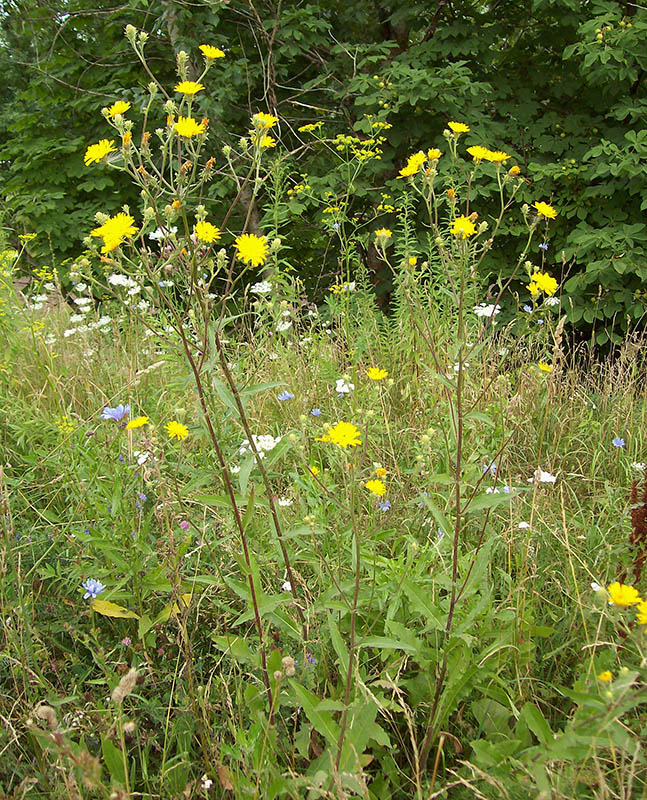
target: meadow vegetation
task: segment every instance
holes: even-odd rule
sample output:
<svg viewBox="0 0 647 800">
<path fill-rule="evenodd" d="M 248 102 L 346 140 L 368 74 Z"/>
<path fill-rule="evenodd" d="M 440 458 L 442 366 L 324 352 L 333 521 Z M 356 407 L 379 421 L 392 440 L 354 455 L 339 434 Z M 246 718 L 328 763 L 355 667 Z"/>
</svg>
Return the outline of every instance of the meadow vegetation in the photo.
<svg viewBox="0 0 647 800">
<path fill-rule="evenodd" d="M 368 114 L 353 131 L 329 135 L 320 122 L 301 126 L 326 173 L 302 175 L 297 153 L 281 146 L 281 119 L 262 107 L 227 141 L 215 137 L 194 104 L 227 55 L 213 44 L 177 54 L 175 83 L 159 82 L 146 56 L 147 35 L 129 25 L 126 36 L 150 81 L 143 103 L 121 99 L 104 109 L 105 135 L 84 144 L 84 168 L 126 176 L 139 203 L 87 218 L 84 249 L 70 264 L 25 266 L 24 250 L 38 230 L 2 250 L 0 270 L 0 517 L 1 525 L 0 773 L 7 798 L 504 798 L 646 798 L 647 532 L 645 348 L 640 333 L 629 334 L 606 356 L 571 341 L 565 313 L 572 305 L 549 253 L 561 249 L 552 232 L 561 204 L 534 183 L 532 199 L 514 158 L 495 141 L 466 145 L 471 120 L 449 120 L 441 135 L 404 159 L 370 217 L 353 212 L 354 188 L 379 157 L 391 122 Z M 296 225 L 295 196 L 318 210 L 325 259 L 334 253 L 336 278 L 316 304 L 300 279 L 300 251 L 283 231 Z M 373 247 L 392 282 L 388 314 L 380 307 L 359 249 Z M 518 231 L 514 260 L 498 274 L 484 268 L 502 230 Z M 215 174 L 230 187 L 229 206 L 208 196 Z M 480 184 L 497 187 L 486 213 L 479 208 Z M 26 288 L 15 279 L 26 269 L 32 279 Z"/>
</svg>

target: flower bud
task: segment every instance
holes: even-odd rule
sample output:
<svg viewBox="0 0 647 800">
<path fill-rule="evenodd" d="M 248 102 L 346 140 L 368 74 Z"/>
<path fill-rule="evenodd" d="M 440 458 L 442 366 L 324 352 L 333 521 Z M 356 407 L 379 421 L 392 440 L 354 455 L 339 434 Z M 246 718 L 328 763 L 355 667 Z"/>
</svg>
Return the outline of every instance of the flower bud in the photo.
<svg viewBox="0 0 647 800">
<path fill-rule="evenodd" d="M 137 30 L 132 24 L 128 24 L 125 29 L 125 34 L 132 46 L 134 47 L 136 42 Z"/>
<path fill-rule="evenodd" d="M 285 656 L 282 660 L 283 669 L 287 677 L 291 677 L 295 675 L 295 662 L 293 658 L 289 656 Z"/>
</svg>

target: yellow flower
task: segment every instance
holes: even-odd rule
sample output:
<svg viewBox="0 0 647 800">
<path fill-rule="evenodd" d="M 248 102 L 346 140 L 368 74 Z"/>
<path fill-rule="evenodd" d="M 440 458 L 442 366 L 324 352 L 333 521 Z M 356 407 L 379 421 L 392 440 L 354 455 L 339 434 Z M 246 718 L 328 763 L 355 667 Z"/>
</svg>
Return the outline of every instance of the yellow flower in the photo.
<svg viewBox="0 0 647 800">
<path fill-rule="evenodd" d="M 198 221 L 195 226 L 194 231 L 199 240 L 210 244 L 219 240 L 221 235 L 220 229 L 209 222 L 205 221 Z"/>
<path fill-rule="evenodd" d="M 428 160 L 432 161 L 434 160 L 438 160 L 442 155 L 441 151 L 437 148 L 433 148 L 428 150 L 427 155 Z"/>
<path fill-rule="evenodd" d="M 602 672 L 597 676 L 599 680 L 603 682 L 607 682 L 611 681 L 613 676 L 611 672 L 607 670 Z"/>
<path fill-rule="evenodd" d="M 318 475 L 320 472 L 320 468 L 315 465 L 313 465 L 309 467 L 309 472 L 314 476 Z"/>
<path fill-rule="evenodd" d="M 455 133 L 465 133 L 470 131 L 470 127 L 462 123 L 456 122 L 451 120 L 448 124 L 449 129 Z"/>
<path fill-rule="evenodd" d="M 138 416 L 129 421 L 125 427 L 126 430 L 130 430 L 135 429 L 141 427 L 145 425 L 149 422 L 149 418 L 146 416 Z"/>
<path fill-rule="evenodd" d="M 613 605 L 626 607 L 636 605 L 642 601 L 637 590 L 633 586 L 621 584 L 616 581 L 606 588 L 609 594 L 610 601 Z"/>
<path fill-rule="evenodd" d="M 509 171 L 508 170 L 508 175 L 515 177 L 519 175 L 521 171 L 519 166 L 515 165 L 515 166 L 511 167 Z"/>
<path fill-rule="evenodd" d="M 636 605 L 637 619 L 637 623 L 641 625 L 647 625 L 647 600 L 642 600 Z"/>
<path fill-rule="evenodd" d="M 169 438 L 175 438 L 179 440 L 183 440 L 187 437 L 189 432 L 187 427 L 181 423 L 174 420 L 172 420 L 164 426 L 167 431 Z"/>
<path fill-rule="evenodd" d="M 408 263 L 410 267 L 416 266 L 417 262 L 417 257 L 413 256 L 412 256 L 408 258 Z"/>
<path fill-rule="evenodd" d="M 131 107 L 131 103 L 126 101 L 119 100 L 112 105 L 108 108 L 107 117 L 112 118 L 118 115 L 122 115 L 128 111 Z"/>
<path fill-rule="evenodd" d="M 548 372 L 552 372 L 553 370 L 553 366 L 545 362 L 539 361 L 538 366 L 541 371 Z"/>
<path fill-rule="evenodd" d="M 476 162 L 486 159 L 488 155 L 491 151 L 484 147 L 480 146 L 472 146 L 467 148 L 467 152 L 471 155 Z"/>
<path fill-rule="evenodd" d="M 267 248 L 266 237 L 252 234 L 242 234 L 236 238 L 234 244 L 237 250 L 237 257 L 244 262 L 255 267 L 264 264 L 267 257 Z"/>
<path fill-rule="evenodd" d="M 409 177 L 418 173 L 422 165 L 426 159 L 426 155 L 421 150 L 408 158 L 407 165 L 399 171 L 400 177 Z"/>
<path fill-rule="evenodd" d="M 177 122 L 175 122 L 174 127 L 177 133 L 182 137 L 189 138 L 203 133 L 205 129 L 205 125 L 203 122 L 197 123 L 195 119 L 191 117 L 186 117 L 180 116 Z"/>
<path fill-rule="evenodd" d="M 372 493 L 381 498 L 386 492 L 386 488 L 383 482 L 379 480 L 370 480 L 365 484 L 365 488 L 369 490 Z"/>
<path fill-rule="evenodd" d="M 527 288 L 530 292 L 533 297 L 533 298 L 538 296 L 537 295 L 541 292 L 538 286 L 535 282 L 531 282 L 531 283 L 527 285 Z"/>
<path fill-rule="evenodd" d="M 259 112 L 252 116 L 252 123 L 255 128 L 259 130 L 268 130 L 274 126 L 278 121 L 278 117 L 263 112 Z"/>
<path fill-rule="evenodd" d="M 328 428 L 328 433 L 321 437 L 316 438 L 315 441 L 335 443 L 345 449 L 350 446 L 353 447 L 361 445 L 360 432 L 352 423 L 343 422 L 339 422 L 334 426 Z"/>
<path fill-rule="evenodd" d="M 174 91 L 187 95 L 192 96 L 196 94 L 205 88 L 202 84 L 197 82 L 191 81 L 183 81 L 179 83 L 174 87 Z"/>
<path fill-rule="evenodd" d="M 110 218 L 99 227 L 90 232 L 90 236 L 100 237 L 104 240 L 104 245 L 101 250 L 102 254 L 107 254 L 121 245 L 124 238 L 132 236 L 137 232 L 138 228 L 134 226 L 134 218 L 127 214 L 120 212 L 115 216 Z"/>
<path fill-rule="evenodd" d="M 372 367 L 367 370 L 367 375 L 371 380 L 378 381 L 383 379 L 388 376 L 388 371 L 384 370 L 384 369 Z"/>
<path fill-rule="evenodd" d="M 550 205 L 544 202 L 539 201 L 533 204 L 538 214 L 543 217 L 547 219 L 554 219 L 557 215 L 556 210 Z"/>
<path fill-rule="evenodd" d="M 454 220 L 450 229 L 450 232 L 455 235 L 460 236 L 464 239 L 476 233 L 476 229 L 473 223 L 468 217 L 462 216 Z"/>
<path fill-rule="evenodd" d="M 376 245 L 384 246 L 392 236 L 392 231 L 389 229 L 383 228 L 385 229 L 379 229 L 375 231 L 375 241 Z"/>
<path fill-rule="evenodd" d="M 488 156 L 487 154 L 486 159 L 490 162 L 496 163 L 500 163 L 511 158 L 507 153 L 500 151 L 488 151 Z"/>
<path fill-rule="evenodd" d="M 386 477 L 387 473 L 386 469 L 382 467 L 377 467 L 375 471 L 375 473 L 378 478 L 382 477 Z"/>
<path fill-rule="evenodd" d="M 258 137 L 254 134 L 251 139 L 253 145 L 259 144 L 261 149 L 267 149 L 275 147 L 277 143 L 273 137 L 269 135 L 263 135 Z"/>
<path fill-rule="evenodd" d="M 536 272 L 530 278 L 531 282 L 527 287 L 535 297 L 541 291 L 550 296 L 554 295 L 558 287 L 557 280 L 547 273 Z M 536 287 L 534 291 L 532 287 Z"/>
<path fill-rule="evenodd" d="M 132 132 L 130 131 L 125 131 L 122 138 L 122 143 L 124 147 L 129 147 L 132 141 Z"/>
<path fill-rule="evenodd" d="M 93 163 L 98 162 L 105 158 L 110 152 L 116 152 L 115 144 L 114 140 L 101 139 L 98 143 L 89 146 L 86 151 L 84 158 L 84 164 L 87 166 Z"/>
<path fill-rule="evenodd" d="M 199 46 L 199 48 L 203 54 L 208 60 L 212 60 L 225 57 L 225 53 L 220 49 L 216 47 L 209 45 L 203 45 L 205 44 Z"/>
</svg>

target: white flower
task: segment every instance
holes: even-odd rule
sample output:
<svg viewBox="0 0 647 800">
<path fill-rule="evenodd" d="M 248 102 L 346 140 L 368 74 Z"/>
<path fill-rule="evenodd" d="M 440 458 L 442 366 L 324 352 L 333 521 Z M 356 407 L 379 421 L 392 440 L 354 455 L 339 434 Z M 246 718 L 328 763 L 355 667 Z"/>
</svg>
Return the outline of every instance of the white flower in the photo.
<svg viewBox="0 0 647 800">
<path fill-rule="evenodd" d="M 73 335 L 77 332 L 77 328 L 69 328 L 71 329 L 67 329 L 63 332 L 64 338 L 68 338 Z"/>
<path fill-rule="evenodd" d="M 336 390 L 338 394 L 345 394 L 349 393 L 354 390 L 355 387 L 354 384 L 348 382 L 343 378 L 341 378 L 336 381 Z"/>
<path fill-rule="evenodd" d="M 41 303 L 41 304 L 47 301 L 48 299 L 48 295 L 46 294 L 38 294 L 32 298 L 34 303 Z"/>
<path fill-rule="evenodd" d="M 86 284 L 81 282 L 82 283 L 78 283 L 74 286 L 74 290 L 78 292 L 83 292 L 88 288 Z"/>
<path fill-rule="evenodd" d="M 134 450 L 133 453 L 138 465 L 140 466 L 147 462 L 150 457 L 150 453 L 147 451 L 142 451 Z"/>
<path fill-rule="evenodd" d="M 256 449 L 261 457 L 263 456 L 265 452 L 271 451 L 280 441 L 281 437 L 274 437 L 270 435 L 261 435 L 259 436 L 253 435 L 253 439 Z M 245 439 L 241 444 L 239 451 L 239 455 L 244 455 L 253 452 L 249 440 Z"/>
<path fill-rule="evenodd" d="M 204 790 L 209 790 L 213 784 L 213 781 L 207 777 L 207 775 L 206 774 L 202 776 L 201 783 L 201 788 Z M 148 235 L 151 236 L 152 234 Z"/>
<path fill-rule="evenodd" d="M 42 309 L 43 305 L 42 301 L 41 303 L 36 302 L 38 303 L 32 303 L 29 307 L 30 310 L 35 311 Z"/>
<path fill-rule="evenodd" d="M 591 583 L 591 589 L 595 592 L 597 592 L 601 590 L 602 589 L 601 585 L 594 581 L 594 582 Z"/>
<path fill-rule="evenodd" d="M 496 487 L 487 487 L 485 491 L 487 495 L 488 494 L 499 494 L 500 490 Z"/>
<path fill-rule="evenodd" d="M 501 307 L 497 304 L 490 304 L 482 303 L 478 305 L 473 307 L 473 312 L 479 317 L 492 317 L 501 312 Z"/>
<path fill-rule="evenodd" d="M 268 359 L 272 361 L 277 360 L 279 357 L 277 353 L 273 353 L 273 352 L 268 354 Z"/>
<path fill-rule="evenodd" d="M 459 363 L 457 363 L 453 365 L 453 371 L 458 374 L 460 367 Z M 464 362 L 463 365 L 463 369 L 466 369 L 470 367 L 470 363 L 468 362 Z"/>
<path fill-rule="evenodd" d="M 94 355 L 95 351 L 93 348 L 88 348 L 83 351 L 83 355 L 84 357 L 89 359 L 90 358 Z"/>
<path fill-rule="evenodd" d="M 292 587 L 290 582 L 286 580 L 282 585 L 282 590 L 287 592 L 291 592 L 292 591 Z"/>
<path fill-rule="evenodd" d="M 520 521 L 522 522 L 519 522 L 518 527 L 520 529 L 530 529 L 530 527 L 531 527 L 529 523 L 524 521 Z"/>
<path fill-rule="evenodd" d="M 56 342 L 56 338 L 53 334 L 49 333 L 44 338 L 44 343 L 48 345 L 52 345 Z"/>
<path fill-rule="evenodd" d="M 560 304 L 560 298 L 553 296 L 552 297 L 548 297 L 544 298 L 543 305 L 546 306 L 553 307 L 551 306 L 556 306 Z"/>
<path fill-rule="evenodd" d="M 49 283 L 45 283 L 43 288 L 47 291 L 50 292 L 55 290 L 56 289 L 56 285 L 51 282 L 47 282 Z"/>
<path fill-rule="evenodd" d="M 286 319 L 279 322 L 276 326 L 276 332 L 283 332 L 291 328 L 293 324 L 291 320 Z"/>
<path fill-rule="evenodd" d="M 293 504 L 293 500 L 289 498 L 285 497 L 282 497 L 278 498 L 278 505 L 281 507 L 288 507 L 292 505 Z"/>
<path fill-rule="evenodd" d="M 173 225 L 170 229 L 166 229 L 162 227 L 157 228 L 156 230 L 148 234 L 149 240 L 156 241 L 162 240 L 172 234 L 177 233 L 177 227 Z"/>
<path fill-rule="evenodd" d="M 86 312 L 82 313 L 76 314 L 71 315 L 69 319 L 70 323 L 75 324 L 79 323 L 84 321 Z"/>
<path fill-rule="evenodd" d="M 240 465 L 231 465 L 229 468 L 230 473 L 234 474 L 238 474 L 239 473 L 241 469 Z"/>
<path fill-rule="evenodd" d="M 135 283 L 128 289 L 127 294 L 129 296 L 133 296 L 137 294 L 141 291 L 141 286 Z"/>
<path fill-rule="evenodd" d="M 633 462 L 631 465 L 633 469 L 634 469 L 638 471 L 645 471 L 647 468 L 647 463 L 643 462 Z"/>
<path fill-rule="evenodd" d="M 261 295 L 270 293 L 272 290 L 272 283 L 268 281 L 262 281 L 254 284 L 250 287 L 250 291 L 256 294 L 260 294 Z"/>
<path fill-rule="evenodd" d="M 529 483 L 530 482 L 536 481 L 544 483 L 550 483 L 554 484 L 556 481 L 556 476 L 553 475 L 540 469 L 537 469 L 534 474 L 533 478 L 529 479 Z"/>
<path fill-rule="evenodd" d="M 79 297 L 81 298 L 76 298 L 74 299 L 74 303 L 79 306 L 81 306 L 88 305 L 92 303 L 92 299 L 88 297 Z"/>
<path fill-rule="evenodd" d="M 150 302 L 144 299 L 141 299 L 137 304 L 137 309 L 143 312 L 145 312 L 150 306 Z"/>
</svg>

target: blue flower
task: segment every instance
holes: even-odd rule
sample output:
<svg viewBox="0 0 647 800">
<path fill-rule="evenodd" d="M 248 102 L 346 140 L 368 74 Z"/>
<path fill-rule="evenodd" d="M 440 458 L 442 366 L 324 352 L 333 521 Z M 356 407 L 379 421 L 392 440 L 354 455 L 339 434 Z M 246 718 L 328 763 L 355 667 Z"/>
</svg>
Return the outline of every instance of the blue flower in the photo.
<svg viewBox="0 0 647 800">
<path fill-rule="evenodd" d="M 379 507 L 382 512 L 388 512 L 391 508 L 391 502 L 387 499 L 385 500 L 384 500 L 379 503 Z"/>
<path fill-rule="evenodd" d="M 538 245 L 539 249 L 546 251 L 548 250 L 549 246 L 547 242 L 543 242 Z"/>
<path fill-rule="evenodd" d="M 620 437 L 616 437 L 612 440 L 612 444 L 617 448 L 621 448 L 625 447 L 625 443 L 626 444 L 624 439 Z"/>
<path fill-rule="evenodd" d="M 310 413 L 311 413 L 312 416 L 316 417 L 320 416 L 322 412 L 321 409 L 317 408 L 313 408 Z"/>
<path fill-rule="evenodd" d="M 278 400 L 281 401 L 285 401 L 289 400 L 294 399 L 294 394 L 291 393 L 285 390 L 283 391 L 277 395 Z"/>
<path fill-rule="evenodd" d="M 130 405 L 124 405 L 120 404 L 114 408 L 105 407 L 101 415 L 101 419 L 118 421 L 122 420 L 125 416 L 130 414 Z"/>
<path fill-rule="evenodd" d="M 104 591 L 107 587 L 101 583 L 101 582 L 91 578 L 85 580 L 85 582 L 81 584 L 82 588 L 86 590 L 83 599 L 88 599 L 90 598 L 95 599 L 97 595 Z"/>
<path fill-rule="evenodd" d="M 522 306 L 522 310 L 527 313 L 531 313 L 533 310 L 532 306 L 528 305 L 530 304 L 526 304 Z"/>
<path fill-rule="evenodd" d="M 494 477 L 497 472 L 497 466 L 493 461 L 488 464 L 483 464 L 483 474 L 489 474 Z"/>
<path fill-rule="evenodd" d="M 542 325 L 544 324 L 544 320 L 542 319 L 538 319 L 537 322 L 538 325 Z"/>
<path fill-rule="evenodd" d="M 338 230 L 339 230 L 340 226 L 341 225 L 337 222 L 334 222 L 332 225 L 333 229 Z"/>
</svg>

